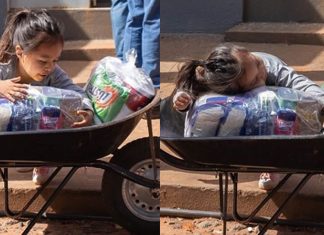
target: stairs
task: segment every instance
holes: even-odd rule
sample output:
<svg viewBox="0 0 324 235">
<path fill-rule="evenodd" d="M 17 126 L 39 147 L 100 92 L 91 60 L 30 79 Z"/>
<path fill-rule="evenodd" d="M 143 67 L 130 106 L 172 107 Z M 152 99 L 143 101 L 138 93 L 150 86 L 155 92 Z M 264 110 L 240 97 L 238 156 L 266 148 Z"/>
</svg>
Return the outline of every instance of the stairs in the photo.
<svg viewBox="0 0 324 235">
<path fill-rule="evenodd" d="M 278 56 L 290 66 L 294 67 L 296 71 L 305 75 L 322 86 L 324 79 L 324 68 L 322 58 L 322 47 L 324 44 L 324 1 L 316 0 L 287 0 L 283 1 L 277 0 L 268 1 L 246 0 L 244 3 L 244 13 L 243 22 L 225 31 L 224 40 L 228 42 L 241 43 L 245 44 L 251 51 L 264 51 Z"/>
<path fill-rule="evenodd" d="M 242 42 L 261 43 L 275 43 L 298 44 L 323 45 L 324 41 L 324 2 L 320 0 L 287 0 L 283 1 L 279 0 L 266 1 L 250 0 L 246 0 L 244 3 L 244 13 L 243 22 L 231 28 L 225 32 L 225 40 L 228 41 Z"/>
<path fill-rule="evenodd" d="M 64 24 L 64 33 L 65 43 L 63 52 L 62 52 L 59 64 L 68 74 L 74 82 L 82 86 L 86 83 L 92 70 L 97 62 L 98 61 L 107 56 L 115 56 L 114 46 L 114 42 L 112 38 L 110 15 L 110 8 L 90 8 L 72 9 L 68 8 L 64 9 L 53 9 L 49 9 L 50 13 Z"/>
<path fill-rule="evenodd" d="M 62 8 L 58 9 L 54 8 L 48 11 L 57 19 L 65 25 L 63 25 L 64 31 L 64 36 L 65 40 L 83 40 L 106 39 L 111 39 L 112 37 L 111 29 L 110 12 L 110 8 Z"/>
<path fill-rule="evenodd" d="M 324 23 L 302 23 L 290 22 L 286 23 L 272 22 L 248 22 L 239 24 L 226 31 L 225 36 L 225 41 L 235 41 L 255 43 L 276 43 L 297 44 L 324 45 Z"/>
</svg>

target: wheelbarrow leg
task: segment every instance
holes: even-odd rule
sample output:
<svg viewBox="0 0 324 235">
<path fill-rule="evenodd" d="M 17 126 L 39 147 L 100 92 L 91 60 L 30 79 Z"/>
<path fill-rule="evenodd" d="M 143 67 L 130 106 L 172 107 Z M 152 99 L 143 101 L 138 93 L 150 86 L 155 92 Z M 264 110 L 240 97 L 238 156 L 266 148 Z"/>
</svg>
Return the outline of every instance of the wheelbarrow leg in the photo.
<svg viewBox="0 0 324 235">
<path fill-rule="evenodd" d="M 304 177 L 295 188 L 284 201 L 275 213 L 271 218 L 262 228 L 259 234 L 259 235 L 263 235 L 279 216 L 286 205 L 290 200 L 291 198 L 297 194 L 308 181 L 313 175 L 314 174 L 306 174 Z"/>
<path fill-rule="evenodd" d="M 71 178 L 74 174 L 79 168 L 80 167 L 73 167 L 68 173 L 63 180 L 59 185 L 54 191 L 43 206 L 34 218 L 31 220 L 30 221 L 27 227 L 22 234 L 23 235 L 27 235 L 32 228 L 39 219 L 44 213 L 47 209 L 53 202 L 66 184 Z"/>
<path fill-rule="evenodd" d="M 5 200 L 4 211 L 8 217 L 14 218 L 16 219 L 22 217 L 27 210 L 30 206 L 38 197 L 44 190 L 47 186 L 53 179 L 58 173 L 61 169 L 63 167 L 57 167 L 55 170 L 46 181 L 37 191 L 33 196 L 25 205 L 22 210 L 21 210 L 17 213 L 11 211 L 9 204 L 9 191 L 8 180 L 9 182 L 8 175 L 8 168 L 5 168 L 3 174 L 1 170 L 1 175 L 3 179 L 4 183 L 4 188 Z"/>
<path fill-rule="evenodd" d="M 227 209 L 228 191 L 228 173 L 226 172 L 224 173 L 220 173 L 219 174 L 219 191 L 220 205 L 221 217 L 223 225 L 223 235 L 226 235 L 227 227 Z M 225 184 L 223 184 L 223 174 L 224 174 L 225 178 Z"/>
<path fill-rule="evenodd" d="M 152 113 L 151 109 L 146 112 L 147 122 L 149 137 L 149 143 L 151 158 L 152 158 L 153 172 L 154 180 L 157 180 L 157 175 L 156 158 L 156 154 L 154 140 L 153 132 L 152 121 Z"/>
<path fill-rule="evenodd" d="M 256 215 L 264 206 L 282 187 L 285 183 L 291 176 L 293 174 L 287 174 L 279 183 L 276 187 L 269 192 L 268 191 L 267 195 L 253 211 L 247 216 L 241 216 L 238 211 L 238 173 L 232 173 L 230 174 L 233 184 L 233 217 L 235 221 L 242 223 L 247 223 L 251 221 Z"/>
</svg>

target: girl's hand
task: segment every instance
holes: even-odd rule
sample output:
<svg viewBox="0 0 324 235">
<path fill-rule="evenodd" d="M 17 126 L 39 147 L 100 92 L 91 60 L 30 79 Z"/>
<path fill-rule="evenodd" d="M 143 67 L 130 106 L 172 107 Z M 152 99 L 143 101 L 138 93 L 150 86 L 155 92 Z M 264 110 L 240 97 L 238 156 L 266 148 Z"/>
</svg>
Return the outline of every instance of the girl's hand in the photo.
<svg viewBox="0 0 324 235">
<path fill-rule="evenodd" d="M 173 107 L 178 110 L 181 111 L 187 109 L 188 106 L 192 103 L 192 99 L 190 95 L 186 92 L 182 91 L 179 91 L 174 95 L 173 100 Z"/>
<path fill-rule="evenodd" d="M 27 89 L 28 89 L 28 85 L 27 84 L 23 84 L 17 83 L 22 79 L 19 77 L 15 77 L 17 78 L 14 78 L 6 80 L 1 80 L 0 83 L 0 97 L 2 97 L 6 98 L 11 101 L 14 102 L 17 100 L 21 100 L 26 98 L 28 94 Z"/>
<path fill-rule="evenodd" d="M 93 120 L 93 112 L 90 110 L 78 110 L 77 113 L 78 116 L 81 117 L 81 120 L 73 123 L 71 126 L 73 128 L 88 126 L 92 124 Z"/>
</svg>

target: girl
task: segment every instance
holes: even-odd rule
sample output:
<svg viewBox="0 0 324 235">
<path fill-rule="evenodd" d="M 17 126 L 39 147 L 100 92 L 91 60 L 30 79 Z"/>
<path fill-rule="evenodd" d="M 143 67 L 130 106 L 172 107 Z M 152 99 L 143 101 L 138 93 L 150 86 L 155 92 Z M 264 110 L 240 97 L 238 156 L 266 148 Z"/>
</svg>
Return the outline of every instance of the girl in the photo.
<svg viewBox="0 0 324 235">
<path fill-rule="evenodd" d="M 25 9 L 16 13 L 6 22 L 6 26 L 0 42 L 0 97 L 4 97 L 13 102 L 26 98 L 28 85 L 51 86 L 58 88 L 72 90 L 79 92 L 84 96 L 83 103 L 83 110 L 79 110 L 80 121 L 73 123 L 71 127 L 80 127 L 92 124 L 93 114 L 90 100 L 86 98 L 84 91 L 79 86 L 75 85 L 65 72 L 56 64 L 62 52 L 64 42 L 61 30 L 57 21 L 48 14 L 47 10 L 29 10 Z M 49 173 L 49 169 L 44 167 L 39 168 L 35 168 L 33 172 L 33 181 L 37 184 L 41 184 L 46 180 Z"/>
<path fill-rule="evenodd" d="M 208 91 L 213 91 L 220 94 L 230 95 L 247 91 L 265 85 L 287 87 L 313 94 L 324 106 L 324 91 L 317 85 L 306 77 L 295 72 L 293 68 L 289 67 L 280 59 L 270 54 L 258 52 L 249 52 L 246 48 L 230 44 L 224 44 L 215 48 L 211 53 L 206 60 L 193 60 L 184 64 L 181 68 L 178 74 L 178 79 L 176 85 L 176 92 L 173 98 L 173 105 L 176 110 L 181 111 L 187 111 L 195 98 Z M 259 182 L 259 187 L 267 190 L 272 188 L 277 184 L 280 179 L 280 175 L 276 174 L 262 173 Z"/>
</svg>

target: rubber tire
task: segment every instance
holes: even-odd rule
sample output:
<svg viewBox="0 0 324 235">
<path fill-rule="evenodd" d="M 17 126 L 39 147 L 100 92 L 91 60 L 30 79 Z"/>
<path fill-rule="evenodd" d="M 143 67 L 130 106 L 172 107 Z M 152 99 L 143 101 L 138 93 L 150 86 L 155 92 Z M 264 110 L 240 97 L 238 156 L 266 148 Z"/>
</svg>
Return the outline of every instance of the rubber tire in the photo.
<svg viewBox="0 0 324 235">
<path fill-rule="evenodd" d="M 122 194 L 122 184 L 125 179 L 115 172 L 105 170 L 102 181 L 102 192 L 103 200 L 114 221 L 129 231 L 136 234 L 147 234 L 149 235 L 160 234 L 160 226 L 159 219 L 157 222 L 153 221 L 148 221 L 138 217 L 129 210 L 125 204 Z M 149 140 L 148 138 L 141 138 L 143 139 L 138 139 L 122 147 L 112 158 L 110 162 L 114 163 L 128 170 L 130 169 L 138 163 L 144 160 L 150 159 Z M 156 152 L 155 156 L 159 156 L 159 137 L 154 137 L 155 148 Z"/>
</svg>

